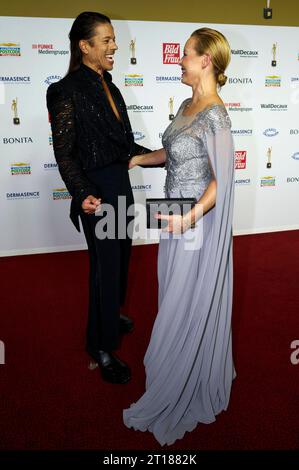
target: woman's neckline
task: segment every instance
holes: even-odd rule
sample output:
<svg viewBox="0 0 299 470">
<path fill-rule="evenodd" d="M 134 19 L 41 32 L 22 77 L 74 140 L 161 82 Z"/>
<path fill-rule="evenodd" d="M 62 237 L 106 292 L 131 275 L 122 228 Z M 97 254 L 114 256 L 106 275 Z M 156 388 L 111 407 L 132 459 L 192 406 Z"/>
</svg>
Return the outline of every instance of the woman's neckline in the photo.
<svg viewBox="0 0 299 470">
<path fill-rule="evenodd" d="M 225 109 L 225 105 L 220 103 L 212 103 L 201 110 L 197 112 L 192 114 L 186 115 L 183 114 L 186 108 L 188 107 L 187 104 L 184 107 L 181 113 L 181 116 L 184 117 L 195 117 L 195 116 L 204 112 L 215 107 L 224 107 Z M 189 98 L 189 102 L 191 99 L 192 98 Z"/>
</svg>

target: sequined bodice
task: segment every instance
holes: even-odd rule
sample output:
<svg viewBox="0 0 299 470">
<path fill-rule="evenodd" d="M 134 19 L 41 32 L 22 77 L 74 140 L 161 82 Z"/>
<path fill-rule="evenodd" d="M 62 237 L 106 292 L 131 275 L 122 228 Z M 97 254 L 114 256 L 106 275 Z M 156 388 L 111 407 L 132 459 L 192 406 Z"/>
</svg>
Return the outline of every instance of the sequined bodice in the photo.
<svg viewBox="0 0 299 470">
<path fill-rule="evenodd" d="M 167 173 L 165 185 L 165 193 L 166 197 L 194 197 L 198 198 L 205 190 L 209 184 L 213 176 L 213 172 L 209 160 L 206 141 L 206 134 L 214 133 L 219 129 L 230 127 L 230 121 L 226 111 L 223 105 L 214 105 L 192 116 L 185 116 L 182 114 L 186 104 L 191 100 L 189 99 L 183 102 L 175 118 L 163 134 L 162 142 L 166 152 L 166 165 Z"/>
</svg>

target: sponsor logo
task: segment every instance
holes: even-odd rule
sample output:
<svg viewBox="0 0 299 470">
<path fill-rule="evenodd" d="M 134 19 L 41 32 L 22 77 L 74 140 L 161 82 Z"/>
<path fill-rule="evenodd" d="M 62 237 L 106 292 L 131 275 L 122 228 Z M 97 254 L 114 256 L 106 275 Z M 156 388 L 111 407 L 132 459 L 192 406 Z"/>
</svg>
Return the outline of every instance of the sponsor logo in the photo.
<svg viewBox="0 0 299 470">
<path fill-rule="evenodd" d="M 53 197 L 53 200 L 62 200 L 71 199 L 71 195 L 69 193 L 66 188 L 55 188 L 57 189 L 53 189 L 52 193 Z"/>
<path fill-rule="evenodd" d="M 235 151 L 235 169 L 246 169 L 246 165 L 247 151 L 241 150 L 243 151 Z"/>
<path fill-rule="evenodd" d="M 260 186 L 263 187 L 272 187 L 276 186 L 276 178 L 271 176 L 265 176 L 267 177 L 262 177 L 260 182 Z"/>
<path fill-rule="evenodd" d="M 138 131 L 134 131 L 133 133 L 134 139 L 135 141 L 142 140 L 144 137 L 145 139 L 145 135 L 142 132 Z"/>
<path fill-rule="evenodd" d="M 299 177 L 287 177 L 287 183 L 299 183 Z"/>
<path fill-rule="evenodd" d="M 236 77 L 229 77 L 228 82 L 230 84 L 243 84 L 241 85 L 248 84 L 252 84 L 252 79 L 248 77 L 242 77 L 244 78 Z"/>
<path fill-rule="evenodd" d="M 237 136 L 252 136 L 253 130 L 251 129 L 234 129 L 230 132 L 232 132 L 232 135 Z"/>
<path fill-rule="evenodd" d="M 152 189 L 151 184 L 146 184 L 148 185 L 133 185 L 132 188 L 134 191 L 150 191 Z"/>
<path fill-rule="evenodd" d="M 153 112 L 154 110 L 153 105 L 131 105 L 127 106 L 127 108 L 128 111 L 137 112 Z"/>
<path fill-rule="evenodd" d="M 263 109 L 267 109 L 273 111 L 287 111 L 288 107 L 288 105 L 286 104 L 278 104 L 270 103 L 268 104 L 260 104 L 261 108 Z"/>
<path fill-rule="evenodd" d="M 229 111 L 236 112 L 249 112 L 253 110 L 254 109 L 250 107 L 246 107 L 242 106 L 240 102 L 228 102 L 230 103 L 225 103 L 225 105 L 228 109 Z"/>
<path fill-rule="evenodd" d="M 31 199 L 37 199 L 41 196 L 40 195 L 39 191 L 28 191 L 24 192 L 16 192 L 6 193 L 6 199 L 9 200 Z"/>
<path fill-rule="evenodd" d="M 180 44 L 178 43 L 163 43 L 163 64 L 178 64 L 180 60 Z"/>
<path fill-rule="evenodd" d="M 33 143 L 33 141 L 31 137 L 9 137 L 7 138 L 3 138 L 3 144 L 22 144 Z"/>
<path fill-rule="evenodd" d="M 53 44 L 32 44 L 32 49 L 44 50 L 48 49 L 52 50 L 54 49 Z"/>
<path fill-rule="evenodd" d="M 181 76 L 156 76 L 156 83 L 181 83 Z"/>
<path fill-rule="evenodd" d="M 290 129 L 290 135 L 298 135 L 299 133 L 299 129 Z"/>
<path fill-rule="evenodd" d="M 21 163 L 15 163 L 11 165 L 11 175 L 30 175 L 31 173 L 31 168 L 30 163 L 25 163 L 19 162 Z"/>
<path fill-rule="evenodd" d="M 143 86 L 143 75 L 137 74 L 127 74 L 129 75 L 125 75 L 125 86 Z"/>
<path fill-rule="evenodd" d="M 45 171 L 52 170 L 56 170 L 58 169 L 58 165 L 55 161 L 55 163 L 50 162 L 48 163 L 44 163 L 43 167 Z"/>
<path fill-rule="evenodd" d="M 295 83 L 299 83 L 299 77 L 291 77 L 291 82 Z"/>
<path fill-rule="evenodd" d="M 44 81 L 45 84 L 49 85 L 58 81 L 62 79 L 62 77 L 58 75 L 50 75 L 52 76 L 48 76 Z"/>
<path fill-rule="evenodd" d="M 239 186 L 246 186 L 251 184 L 251 182 L 250 178 L 246 178 L 248 179 L 239 179 L 235 180 L 235 184 Z"/>
<path fill-rule="evenodd" d="M 32 44 L 32 49 L 36 50 L 37 51 L 39 55 L 65 55 L 69 54 L 69 51 L 67 50 L 60 50 L 54 49 L 54 48 L 53 44 Z"/>
<path fill-rule="evenodd" d="M 31 83 L 31 79 L 30 76 L 0 76 L 0 82 L 2 82 L 7 85 L 11 84 L 15 85 L 22 84 L 29 84 Z"/>
<path fill-rule="evenodd" d="M 266 129 L 263 133 L 263 135 L 268 136 L 266 137 L 271 137 L 275 136 L 279 134 L 279 130 L 278 132 L 275 128 L 270 128 Z"/>
<path fill-rule="evenodd" d="M 258 56 L 258 51 L 254 50 L 233 49 L 232 49 L 231 51 L 232 55 L 237 56 L 244 58 L 257 58 Z"/>
<path fill-rule="evenodd" d="M 281 78 L 282 77 L 273 75 L 274 76 L 266 76 L 265 79 L 265 86 L 268 87 L 280 87 L 281 85 Z"/>
<path fill-rule="evenodd" d="M 299 152 L 297 152 L 293 154 L 292 157 L 293 159 L 298 160 L 299 160 Z"/>
<path fill-rule="evenodd" d="M 10 42 L 6 43 L 0 43 L 0 56 L 21 56 L 20 43 L 15 43 Z"/>
</svg>

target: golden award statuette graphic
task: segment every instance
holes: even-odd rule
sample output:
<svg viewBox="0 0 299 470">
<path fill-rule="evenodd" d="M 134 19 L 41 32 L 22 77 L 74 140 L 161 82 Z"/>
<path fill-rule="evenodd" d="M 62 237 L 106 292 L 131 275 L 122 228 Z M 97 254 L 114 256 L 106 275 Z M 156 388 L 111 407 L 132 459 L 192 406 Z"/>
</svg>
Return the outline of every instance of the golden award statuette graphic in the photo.
<svg viewBox="0 0 299 470">
<path fill-rule="evenodd" d="M 170 121 L 174 119 L 173 107 L 174 103 L 174 97 L 170 97 L 169 100 L 168 104 L 169 108 L 169 119 Z"/>
<path fill-rule="evenodd" d="M 272 158 L 272 147 L 269 147 L 267 151 L 267 168 L 271 168 L 272 166 L 271 160 Z"/>
<path fill-rule="evenodd" d="M 20 120 L 17 114 L 18 113 L 17 108 L 17 98 L 12 100 L 11 109 L 13 111 L 14 115 L 13 122 L 15 125 L 19 125 L 20 124 Z"/>
<path fill-rule="evenodd" d="M 135 65 L 137 62 L 135 55 L 136 47 L 136 37 L 135 39 L 130 41 L 130 45 L 129 45 L 131 52 L 131 58 L 130 60 L 131 64 Z"/>
<path fill-rule="evenodd" d="M 272 66 L 275 67 L 276 67 L 277 63 L 276 59 L 277 47 L 277 43 L 273 43 L 272 48 L 272 53 L 273 59 L 271 63 Z"/>
</svg>

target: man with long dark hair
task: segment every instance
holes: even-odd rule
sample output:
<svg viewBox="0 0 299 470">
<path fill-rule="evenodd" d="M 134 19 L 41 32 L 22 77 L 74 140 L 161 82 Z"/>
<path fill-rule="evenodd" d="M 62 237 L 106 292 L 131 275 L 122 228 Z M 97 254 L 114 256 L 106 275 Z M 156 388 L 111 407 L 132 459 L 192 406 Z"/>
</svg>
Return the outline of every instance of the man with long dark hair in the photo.
<svg viewBox="0 0 299 470">
<path fill-rule="evenodd" d="M 120 306 L 124 303 L 126 290 L 128 267 L 131 245 L 131 234 L 126 230 L 126 239 L 116 237 L 99 239 L 96 235 L 95 228 L 100 217 L 95 214 L 101 203 L 109 204 L 114 208 L 116 222 L 118 219 L 118 197 L 123 196 L 126 202 L 125 213 L 125 229 L 132 225 L 126 209 L 134 202 L 128 174 L 128 161 L 134 155 L 148 152 L 148 149 L 135 144 L 124 100 L 119 90 L 113 83 L 109 71 L 113 68 L 115 52 L 118 48 L 115 41 L 114 31 L 109 18 L 99 13 L 85 12 L 76 17 L 69 34 L 71 55 L 68 73 L 63 79 L 48 88 L 47 103 L 51 118 L 54 151 L 61 176 L 72 197 L 71 210 L 71 219 L 80 231 L 78 215 L 80 216 L 89 251 L 90 265 L 89 308 L 87 330 L 87 352 L 99 365 L 103 379 L 113 383 L 126 383 L 131 377 L 130 368 L 112 352 L 119 346 L 119 334 L 131 331 L 134 325 L 129 318 L 120 314 Z M 80 276 L 80 270 L 73 274 Z"/>
</svg>

